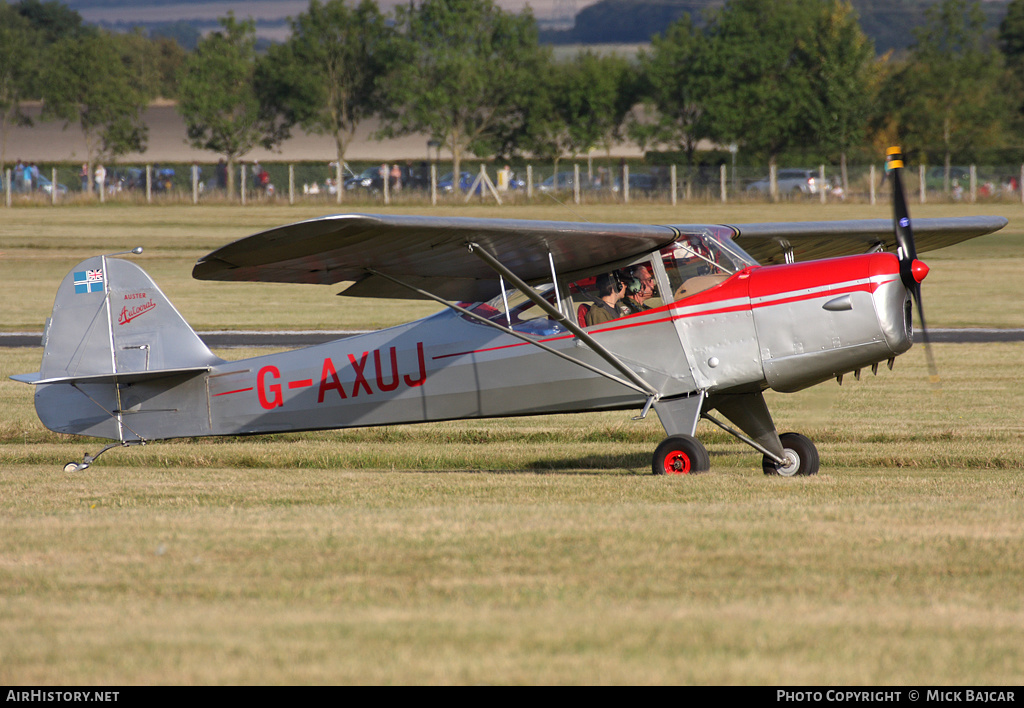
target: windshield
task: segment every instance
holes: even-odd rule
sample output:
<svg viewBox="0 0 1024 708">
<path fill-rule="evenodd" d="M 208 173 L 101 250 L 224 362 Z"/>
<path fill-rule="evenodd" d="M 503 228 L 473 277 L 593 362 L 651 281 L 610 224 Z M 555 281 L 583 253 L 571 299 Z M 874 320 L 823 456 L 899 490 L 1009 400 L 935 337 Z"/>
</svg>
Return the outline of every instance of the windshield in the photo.
<svg viewBox="0 0 1024 708">
<path fill-rule="evenodd" d="M 674 297 L 677 300 L 718 284 L 734 273 L 753 265 L 757 265 L 756 261 L 732 240 L 733 230 L 724 226 L 707 226 L 698 231 L 686 232 L 683 227 L 680 237 L 672 244 L 661 250 L 662 259 Z"/>
</svg>

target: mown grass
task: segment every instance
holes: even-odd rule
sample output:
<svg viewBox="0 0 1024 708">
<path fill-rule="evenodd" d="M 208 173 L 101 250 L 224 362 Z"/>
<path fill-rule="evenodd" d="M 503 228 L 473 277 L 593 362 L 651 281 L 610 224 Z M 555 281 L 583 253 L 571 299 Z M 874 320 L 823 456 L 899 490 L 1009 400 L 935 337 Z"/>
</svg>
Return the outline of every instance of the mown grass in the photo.
<svg viewBox="0 0 1024 708">
<path fill-rule="evenodd" d="M 769 400 L 781 428 L 801 430 L 817 440 L 824 465 L 815 479 L 764 478 L 759 456 L 704 423 L 699 432 L 712 451 L 712 472 L 687 479 L 648 475 L 650 453 L 663 435 L 656 420 L 632 422 L 626 412 L 163 443 L 109 453 L 86 472 L 66 475 L 60 465 L 99 445 L 46 432 L 34 421 L 28 387 L 5 380 L 0 386 L 6 421 L 0 436 L 0 629 L 0 681 L 9 684 L 549 683 L 556 684 L 1017 684 L 1024 678 L 1024 552 L 1021 345 L 936 345 L 943 388 L 931 388 L 919 348 L 898 359 L 896 370 Z M 38 350 L 5 351 L 4 372 L 33 369 Z"/>
<path fill-rule="evenodd" d="M 111 451 L 85 472 L 65 475 L 60 467 L 102 443 L 48 433 L 35 419 L 30 388 L 6 377 L 38 369 L 39 349 L 0 350 L 0 683 L 63 685 L 208 684 L 536 684 L 1015 685 L 1024 680 L 1024 526 L 1024 393 L 1021 344 L 935 345 L 942 388 L 931 387 L 920 346 L 898 359 L 895 368 L 790 395 L 768 394 L 780 429 L 802 431 L 817 441 L 823 468 L 814 479 L 765 478 L 758 455 L 704 422 L 698 432 L 712 452 L 712 472 L 692 477 L 652 477 L 650 453 L 664 434 L 655 416 L 635 423 L 628 412 L 462 422 L 245 438 L 185 440 Z M 78 227 L 39 220 L 38 250 L 17 226 L 16 263 L 7 262 L 12 230 L 4 212 L 2 267 L 28 290 L 2 295 L 6 312 L 36 315 L 21 299 L 45 299 L 47 314 L 56 282 L 80 255 L 126 246 L 85 225 L 82 245 L 60 232 Z M 229 230 L 254 231 L 263 215 L 230 210 L 232 227 L 217 226 L 212 215 L 156 209 L 167 220 L 164 235 L 190 231 L 177 255 L 158 243 L 144 255 L 186 295 L 191 282 L 173 274 Z M 992 283 L 987 270 L 1017 256 L 992 236 L 984 248 L 932 262 L 932 276 L 959 267 L 972 273 L 977 290 L 1002 299 L 986 324 L 1012 324 L 1020 289 L 1011 279 Z M 263 312 L 270 325 L 298 328 L 278 313 L 301 319 L 318 289 L 284 287 L 279 306 Z M 931 320 L 971 319 L 984 297 L 947 292 L 958 312 L 929 307 Z M 128 211 L 124 223 L 102 210 L 83 209 L 119 232 L 155 228 L 141 212 Z M 215 299 L 206 304 L 210 326 L 232 321 L 231 307 Z M 220 356 L 240 358 L 256 352 L 225 349 Z M 334 312 L 348 310 L 328 293 Z"/>
</svg>

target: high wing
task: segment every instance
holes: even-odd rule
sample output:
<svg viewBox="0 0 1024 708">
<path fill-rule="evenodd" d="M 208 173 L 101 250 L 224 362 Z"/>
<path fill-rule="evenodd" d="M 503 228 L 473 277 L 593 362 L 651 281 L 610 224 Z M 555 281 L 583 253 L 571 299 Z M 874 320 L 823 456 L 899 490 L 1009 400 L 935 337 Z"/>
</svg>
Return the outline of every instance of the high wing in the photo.
<svg viewBox="0 0 1024 708">
<path fill-rule="evenodd" d="M 325 284 L 352 282 L 343 295 L 366 297 L 411 298 L 422 297 L 385 275 L 449 300 L 476 302 L 496 296 L 500 290 L 494 270 L 470 251 L 470 244 L 478 244 L 523 281 L 534 284 L 550 280 L 552 265 L 562 277 L 617 265 L 666 246 L 682 233 L 701 233 L 708 225 L 591 224 L 575 222 L 384 215 L 337 214 L 279 227 L 235 241 L 201 258 L 194 268 L 193 277 L 202 280 L 249 281 Z M 728 225 L 738 245 L 760 263 L 767 265 L 793 260 L 800 261 L 896 249 L 896 240 L 890 219 L 763 223 Z M 1008 223 L 1003 217 L 978 216 L 913 220 L 918 252 L 938 249 L 999 230 Z"/>
<path fill-rule="evenodd" d="M 761 264 L 767 265 L 785 262 L 786 251 L 791 250 L 794 262 L 865 253 L 877 248 L 894 253 L 897 247 L 892 219 L 862 220 L 741 224 L 728 226 L 737 232 L 733 240 Z M 945 247 L 999 230 L 1008 223 L 1006 218 L 993 216 L 913 219 L 913 228 L 917 252 L 922 252 Z"/>
<path fill-rule="evenodd" d="M 193 277 L 202 280 L 254 281 L 326 284 L 355 281 L 343 294 L 366 297 L 417 297 L 414 293 L 370 271 L 386 274 L 450 300 L 483 301 L 500 293 L 496 272 L 468 250 L 471 243 L 479 244 L 528 284 L 550 280 L 552 263 L 560 274 L 579 272 L 649 253 L 672 242 L 679 233 L 671 227 L 633 224 L 599 224 L 547 221 L 382 215 L 339 214 L 287 225 L 235 241 L 201 258 L 194 268 Z"/>
</svg>

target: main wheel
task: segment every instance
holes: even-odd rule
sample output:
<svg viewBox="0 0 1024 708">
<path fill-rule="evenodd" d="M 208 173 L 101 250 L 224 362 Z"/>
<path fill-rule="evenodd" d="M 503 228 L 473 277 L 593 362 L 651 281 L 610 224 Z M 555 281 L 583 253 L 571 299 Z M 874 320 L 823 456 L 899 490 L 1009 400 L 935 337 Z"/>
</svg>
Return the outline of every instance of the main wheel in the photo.
<svg viewBox="0 0 1024 708">
<path fill-rule="evenodd" d="M 763 470 L 765 475 L 794 476 L 808 476 L 817 474 L 819 467 L 819 457 L 817 449 L 811 440 L 805 436 L 797 433 L 783 433 L 780 438 L 784 451 L 785 464 L 780 464 L 767 456 L 763 456 Z"/>
<path fill-rule="evenodd" d="M 710 456 L 703 444 L 690 435 L 681 434 L 668 437 L 659 445 L 654 454 L 653 461 L 653 471 L 654 475 L 675 474 L 687 474 L 704 472 L 710 469 Z"/>
</svg>

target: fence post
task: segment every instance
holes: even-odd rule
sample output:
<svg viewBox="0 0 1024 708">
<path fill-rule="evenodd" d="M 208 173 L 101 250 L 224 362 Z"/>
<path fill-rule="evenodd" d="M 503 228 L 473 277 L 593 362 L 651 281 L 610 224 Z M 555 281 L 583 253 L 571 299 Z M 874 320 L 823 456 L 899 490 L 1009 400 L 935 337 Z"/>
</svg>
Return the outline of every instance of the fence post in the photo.
<svg viewBox="0 0 1024 708">
<path fill-rule="evenodd" d="M 197 164 L 193 164 L 191 167 L 191 176 L 192 194 L 193 204 L 198 205 L 198 171 L 199 169 Z"/>
<path fill-rule="evenodd" d="M 344 185 L 343 164 L 340 159 L 336 165 L 335 179 L 336 195 L 336 203 L 340 205 L 343 200 Z"/>
<path fill-rule="evenodd" d="M 720 165 L 720 195 L 722 204 L 727 202 L 727 169 L 724 163 Z"/>
<path fill-rule="evenodd" d="M 147 163 L 145 172 L 146 178 L 146 200 L 147 204 L 151 204 L 152 200 L 152 166 Z"/>
<path fill-rule="evenodd" d="M 51 205 L 56 205 L 57 201 L 58 184 L 57 179 L 57 170 L 54 166 L 51 169 Z"/>
<path fill-rule="evenodd" d="M 245 163 L 242 163 L 240 167 L 240 201 L 243 206 L 246 204 L 246 184 L 247 172 Z"/>
<path fill-rule="evenodd" d="M 869 203 L 874 206 L 876 202 L 875 171 L 875 165 L 871 164 L 869 167 Z"/>
<path fill-rule="evenodd" d="M 677 168 L 675 164 L 670 166 L 670 202 L 672 206 L 676 206 L 677 202 Z"/>
<path fill-rule="evenodd" d="M 927 184 L 926 186 L 926 169 L 924 165 L 919 165 L 919 180 L 920 184 L 919 188 L 920 196 L 920 203 L 925 205 L 926 201 Z"/>
<path fill-rule="evenodd" d="M 621 186 L 624 203 L 629 203 L 630 194 L 629 193 L 629 164 L 623 164 L 622 175 L 622 184 Z"/>
<path fill-rule="evenodd" d="M 532 165 L 528 164 L 526 169 L 527 171 L 527 198 L 532 200 L 533 194 L 533 184 Z M 1024 175 L 1024 166 L 1022 166 L 1022 175 Z"/>
<path fill-rule="evenodd" d="M 976 165 L 972 164 L 969 169 L 970 181 L 970 199 L 971 203 L 976 203 L 977 199 L 977 172 Z"/>
<path fill-rule="evenodd" d="M 6 167 L 4 181 L 5 203 L 6 207 L 12 207 L 11 175 L 11 169 Z M 1022 166 L 1022 174 L 1024 174 L 1024 166 Z"/>
<path fill-rule="evenodd" d="M 825 178 L 825 167 L 822 163 L 819 167 L 819 180 L 820 204 L 826 204 L 828 187 Z"/>
<path fill-rule="evenodd" d="M 294 194 L 295 190 L 294 171 L 294 164 L 289 162 L 288 169 L 288 175 L 289 183 L 288 187 L 289 195 L 289 204 L 294 206 Z"/>
<path fill-rule="evenodd" d="M 437 202 L 437 185 L 436 164 L 431 163 L 430 168 L 430 186 L 431 202 L 432 206 L 436 206 Z"/>
<path fill-rule="evenodd" d="M 581 193 L 579 180 L 580 176 L 579 166 L 576 162 L 574 165 L 574 182 L 573 186 L 574 198 L 574 203 L 578 205 L 581 200 Z M 556 184 L 557 182 L 557 171 L 556 173 Z"/>
</svg>

